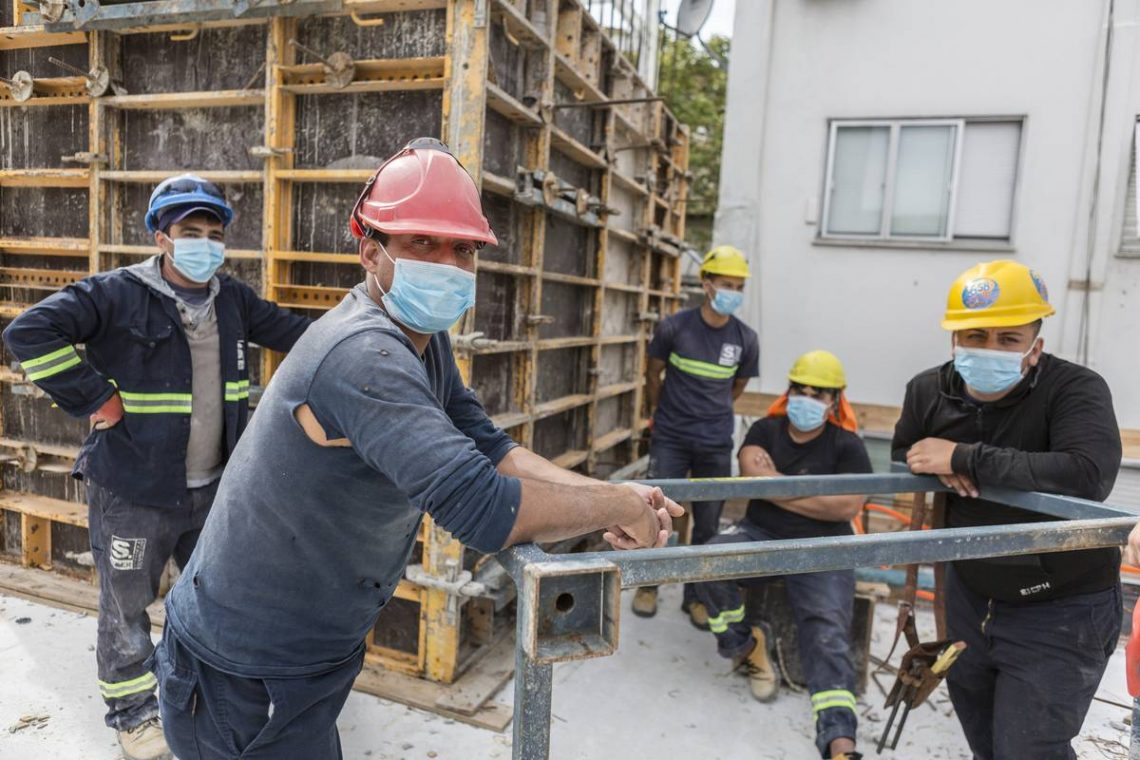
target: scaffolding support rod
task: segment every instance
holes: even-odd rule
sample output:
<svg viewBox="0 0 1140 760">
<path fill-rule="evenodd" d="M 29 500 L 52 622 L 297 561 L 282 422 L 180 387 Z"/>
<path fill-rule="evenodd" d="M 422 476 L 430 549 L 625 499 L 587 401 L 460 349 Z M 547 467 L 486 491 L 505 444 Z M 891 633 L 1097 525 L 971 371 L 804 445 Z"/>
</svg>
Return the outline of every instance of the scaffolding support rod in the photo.
<svg viewBox="0 0 1140 760">
<path fill-rule="evenodd" d="M 517 760 L 544 760 L 549 757 L 553 662 L 613 655 L 618 646 L 621 588 L 667 583 L 696 582 L 835 570 L 869 566 L 939 562 L 1120 546 L 1139 519 L 1133 511 L 1083 499 L 999 488 L 983 488 L 982 498 L 1057 520 L 1037 520 L 1015 524 L 806 539 L 675 547 L 627 552 L 608 551 L 563 555 L 551 554 L 532 544 L 511 547 L 496 557 L 514 580 L 518 592 L 513 757 Z M 887 474 L 649 481 L 677 500 L 737 498 L 784 498 L 816 495 L 926 493 L 947 491 L 936 478 L 898 472 Z M 1130 757 L 1140 757 L 1135 746 Z"/>
</svg>

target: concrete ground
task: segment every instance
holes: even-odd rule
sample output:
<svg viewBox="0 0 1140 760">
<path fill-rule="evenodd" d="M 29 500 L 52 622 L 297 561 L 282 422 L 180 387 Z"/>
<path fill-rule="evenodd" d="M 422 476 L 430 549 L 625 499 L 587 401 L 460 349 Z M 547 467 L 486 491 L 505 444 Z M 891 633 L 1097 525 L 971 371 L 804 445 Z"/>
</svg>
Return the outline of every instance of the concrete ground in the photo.
<svg viewBox="0 0 1140 760">
<path fill-rule="evenodd" d="M 750 699 L 745 678 L 730 674 L 725 662 L 716 656 L 712 636 L 693 629 L 679 611 L 679 587 L 663 588 L 660 614 L 650 621 L 623 614 L 620 651 L 613 657 L 556 666 L 552 729 L 552 756 L 559 760 L 632 760 L 636 758 L 805 759 L 816 758 L 809 701 L 805 695 L 785 691 L 773 705 L 763 706 Z M 116 760 L 120 757 L 113 733 L 102 724 L 103 711 L 95 681 L 95 618 L 0 595 L 0 759 Z M 346 759 L 388 760 L 510 758 L 510 736 L 469 726 L 354 691 L 339 721 Z M 1076 745 L 1080 758 L 1127 758 L 1127 737 L 1123 653 L 1116 652 Z M 966 760 L 970 757 L 943 687 L 910 717 L 895 757 L 931 760 Z M 870 757 L 884 718 L 883 695 L 874 684 L 860 702 L 860 748 Z M 882 657 L 889 647 L 893 628 L 893 607 L 879 604 L 872 652 Z M 929 613 L 924 613 L 919 626 L 925 631 L 933 625 Z M 497 699 L 512 703 L 511 685 Z"/>
</svg>

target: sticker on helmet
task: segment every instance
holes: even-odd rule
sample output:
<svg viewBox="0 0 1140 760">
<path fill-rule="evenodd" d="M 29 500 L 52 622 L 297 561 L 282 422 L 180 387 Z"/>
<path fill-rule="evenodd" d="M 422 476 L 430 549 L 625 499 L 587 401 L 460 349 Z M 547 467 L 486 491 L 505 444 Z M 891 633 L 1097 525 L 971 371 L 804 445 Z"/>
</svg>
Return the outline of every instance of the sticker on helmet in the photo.
<svg viewBox="0 0 1140 760">
<path fill-rule="evenodd" d="M 997 282 L 990 278 L 978 278 L 967 283 L 962 292 L 962 300 L 965 307 L 972 310 L 988 308 L 996 302 L 1000 293 L 1000 288 Z"/>
<path fill-rule="evenodd" d="M 1047 286 L 1039 273 L 1031 269 L 1030 273 L 1033 283 L 1037 291 L 1043 300 L 1047 302 L 1049 301 Z"/>
</svg>

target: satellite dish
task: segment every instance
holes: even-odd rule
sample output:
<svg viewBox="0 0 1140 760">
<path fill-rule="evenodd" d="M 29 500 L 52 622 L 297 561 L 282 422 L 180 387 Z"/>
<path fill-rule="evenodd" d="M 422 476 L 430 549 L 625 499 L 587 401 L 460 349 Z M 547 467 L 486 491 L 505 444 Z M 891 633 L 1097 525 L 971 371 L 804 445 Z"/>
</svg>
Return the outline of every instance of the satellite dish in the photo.
<svg viewBox="0 0 1140 760">
<path fill-rule="evenodd" d="M 677 18 L 675 30 L 678 35 L 687 38 L 697 35 L 710 16 L 715 0 L 682 0 L 677 12 Z"/>
</svg>

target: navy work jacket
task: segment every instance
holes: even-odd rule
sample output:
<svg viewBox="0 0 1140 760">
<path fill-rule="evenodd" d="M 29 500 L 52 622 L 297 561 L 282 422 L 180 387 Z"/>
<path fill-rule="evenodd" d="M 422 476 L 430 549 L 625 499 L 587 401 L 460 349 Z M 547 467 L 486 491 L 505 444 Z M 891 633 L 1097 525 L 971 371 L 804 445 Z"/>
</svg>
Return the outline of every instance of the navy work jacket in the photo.
<svg viewBox="0 0 1140 760">
<path fill-rule="evenodd" d="M 125 267 L 91 276 L 68 286 L 21 313 L 4 331 L 3 340 L 30 380 L 45 391 L 62 410 L 82 418 L 98 410 L 119 389 L 125 414 L 117 426 L 91 432 L 77 456 L 73 476 L 88 479 L 133 502 L 162 507 L 177 507 L 186 499 L 186 458 L 192 410 L 192 356 L 175 299 L 158 293 Z M 249 418 L 249 379 L 247 348 L 250 342 L 280 351 L 288 351 L 312 321 L 260 298 L 249 286 L 227 275 L 217 275 L 219 290 L 214 300 L 221 353 L 221 388 L 224 395 L 224 448 L 227 460 Z M 75 349 L 81 343 L 85 348 L 85 360 Z"/>
</svg>

